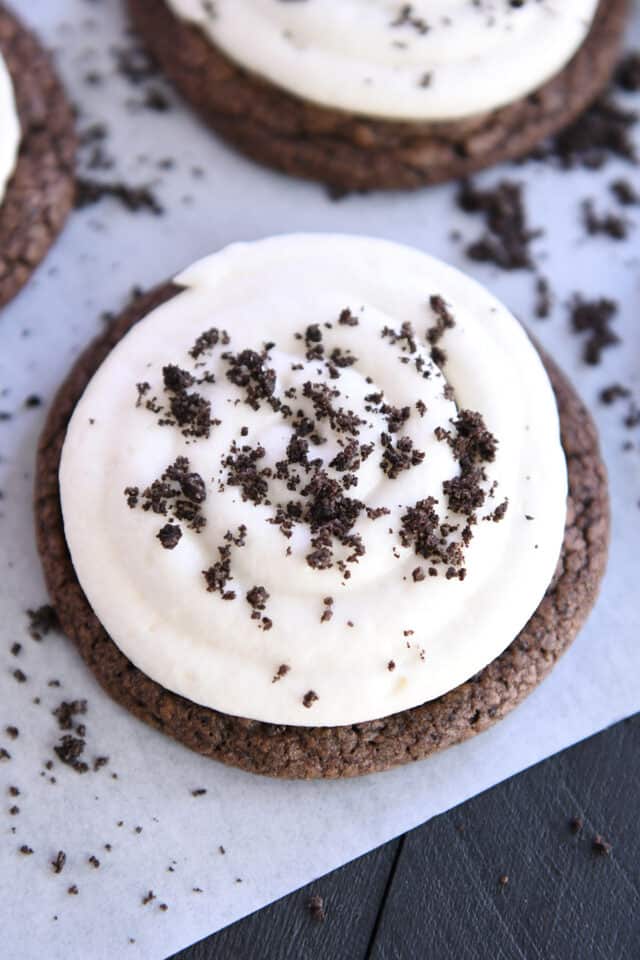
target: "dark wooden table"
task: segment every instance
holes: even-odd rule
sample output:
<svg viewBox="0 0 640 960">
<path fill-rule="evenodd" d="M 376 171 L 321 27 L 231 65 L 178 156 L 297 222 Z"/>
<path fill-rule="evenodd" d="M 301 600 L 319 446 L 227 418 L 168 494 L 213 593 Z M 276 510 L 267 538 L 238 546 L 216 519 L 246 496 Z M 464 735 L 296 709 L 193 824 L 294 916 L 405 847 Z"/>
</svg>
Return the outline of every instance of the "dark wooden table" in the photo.
<svg viewBox="0 0 640 960">
<path fill-rule="evenodd" d="M 640 960 L 640 714 L 506 782 L 178 954 L 176 960 L 450 960 Z M 323 897 L 325 920 L 314 919 L 308 903 L 313 895 Z"/>
</svg>

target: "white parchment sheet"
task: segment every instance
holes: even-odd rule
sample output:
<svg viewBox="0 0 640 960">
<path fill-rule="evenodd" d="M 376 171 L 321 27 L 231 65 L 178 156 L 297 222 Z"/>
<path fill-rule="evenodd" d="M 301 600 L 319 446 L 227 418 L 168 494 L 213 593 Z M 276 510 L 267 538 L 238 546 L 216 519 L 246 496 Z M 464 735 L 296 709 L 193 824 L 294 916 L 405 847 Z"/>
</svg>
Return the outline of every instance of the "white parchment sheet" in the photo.
<svg viewBox="0 0 640 960">
<path fill-rule="evenodd" d="M 600 209 L 616 208 L 608 184 L 625 174 L 640 188 L 639 171 L 620 160 L 599 171 L 561 172 L 541 163 L 501 168 L 478 179 L 488 185 L 505 176 L 525 182 L 530 223 L 545 230 L 533 249 L 557 296 L 552 318 L 530 323 L 536 335 L 564 366 L 597 418 L 612 482 L 613 533 L 610 565 L 599 605 L 576 643 L 551 676 L 524 705 L 490 732 L 424 763 L 352 782 L 288 783 L 256 778 L 200 758 L 133 719 L 103 694 L 69 642 L 54 633 L 38 644 L 27 635 L 25 610 L 46 601 L 32 530 L 31 487 L 35 446 L 47 406 L 75 356 L 101 328 L 100 312 L 120 308 L 133 285 L 150 286 L 228 242 L 287 231 L 318 230 L 370 233 L 413 244 L 468 270 L 525 319 L 532 316 L 534 275 L 523 270 L 510 273 L 467 261 L 462 248 L 482 231 L 480 219 L 463 214 L 453 204 L 454 188 L 331 201 L 319 186 L 290 181 L 237 157 L 201 126 L 170 92 L 170 110 L 157 113 L 136 105 L 144 95 L 115 73 L 114 48 L 131 45 L 121 3 L 83 0 L 16 0 L 15 5 L 55 51 L 60 70 L 80 111 L 81 130 L 100 120 L 110 127 L 106 150 L 118 158 L 116 168 L 99 175 L 138 184 L 153 183 L 166 215 L 129 214 L 111 199 L 73 214 L 61 239 L 31 284 L 0 317 L 0 409 L 15 414 L 0 424 L 0 709 L 0 743 L 12 756 L 0 764 L 0 954 L 12 960 L 131 957 L 158 960 L 555 752 L 640 709 L 640 666 L 638 585 L 640 529 L 640 434 L 623 428 L 624 404 L 605 407 L 596 400 L 600 389 L 618 380 L 640 393 L 640 333 L 639 208 L 628 208 L 637 225 L 625 243 L 586 237 L 579 215 L 581 199 L 593 195 Z M 606 351 L 598 368 L 583 364 L 581 339 L 570 333 L 566 302 L 578 290 L 588 297 L 610 295 L 621 303 L 615 326 L 624 343 Z M 43 768 L 61 734 L 50 711 L 61 699 L 88 698 L 87 755 L 111 757 L 101 771 L 81 776 L 57 762 L 51 771 Z M 55 876 L 49 864 L 60 848 L 68 854 L 64 872 Z M 46 407 L 24 408 L 24 399 L 33 392 L 42 396 Z M 640 41 L 640 10 L 629 43 Z M 7 724 L 21 731 L 15 741 L 4 735 Z M 19 666 L 28 679 L 18 684 L 11 673 Z M 17 659 L 8 652 L 16 640 L 24 646 Z M 142 899 L 150 889 L 158 898 L 143 907 Z M 95 72 L 104 78 L 100 85 L 85 82 Z M 164 158 L 175 160 L 172 170 L 159 168 Z M 34 850 L 29 857 L 17 852 L 24 843 Z M 87 863 L 92 854 L 100 860 L 99 870 Z M 450 239 L 453 229 L 461 232 L 463 243 Z M 21 792 L 14 800 L 7 791 L 14 784 Z"/>
</svg>

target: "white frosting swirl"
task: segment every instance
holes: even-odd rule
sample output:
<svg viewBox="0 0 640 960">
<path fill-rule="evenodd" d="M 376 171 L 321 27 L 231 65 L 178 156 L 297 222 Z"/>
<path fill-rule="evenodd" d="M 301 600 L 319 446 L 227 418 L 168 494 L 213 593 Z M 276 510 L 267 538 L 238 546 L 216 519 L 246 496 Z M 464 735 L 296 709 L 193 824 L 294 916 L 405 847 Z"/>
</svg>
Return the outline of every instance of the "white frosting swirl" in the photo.
<svg viewBox="0 0 640 960">
<path fill-rule="evenodd" d="M 11 78 L 5 62 L 0 53 L 0 204 L 3 200 L 8 182 L 15 168 L 20 140 L 20 130 L 19 123 Z"/>
<path fill-rule="evenodd" d="M 437 697 L 470 677 L 504 650 L 536 609 L 551 579 L 559 555 L 565 521 L 567 482 L 554 395 L 539 357 L 518 322 L 486 290 L 452 268 L 413 249 L 380 240 L 338 235 L 293 235 L 232 246 L 195 264 L 176 278 L 185 290 L 147 316 L 115 347 L 90 382 L 72 417 L 64 446 L 60 473 L 65 532 L 78 578 L 99 619 L 130 661 L 166 688 L 226 713 L 283 724 L 340 725 L 381 717 Z M 333 389 L 332 410 L 353 411 L 361 421 L 357 445 L 376 445 L 343 495 L 364 502 L 349 533 L 361 535 L 366 553 L 347 562 L 358 546 L 331 541 L 332 567 L 314 570 L 308 561 L 314 534 L 307 522 L 294 523 L 289 540 L 273 521 L 279 503 L 298 501 L 315 468 L 293 464 L 302 481 L 290 491 L 284 481 L 269 476 L 265 501 L 256 506 L 231 479 L 228 459 L 234 444 L 265 449 L 257 467 L 279 472 L 299 409 L 315 420 L 308 459 L 322 458 L 325 474 L 341 483 L 345 475 L 332 461 L 353 437 L 350 418 L 332 424 L 315 409 L 303 384 Z M 467 520 L 453 512 L 442 485 L 463 471 L 440 427 L 456 435 L 452 423 L 463 408 L 480 412 L 499 445 L 480 485 L 484 493 L 465 558 L 466 579 L 446 579 L 447 566 L 416 554 L 415 543 L 401 541 L 408 514 L 417 502 L 433 496 L 440 521 L 458 525 L 455 541 Z M 197 534 L 181 519 L 182 537 L 173 549 L 163 549 L 157 534 L 169 518 L 144 509 L 142 492 L 128 508 L 124 488 L 146 489 L 181 455 L 206 484 L 206 499 L 197 496 L 196 511 L 207 523 Z M 186 436 L 177 426 L 161 425 L 171 400 L 162 369 L 171 364 L 214 381 L 188 387 L 211 403 L 210 436 Z M 259 370 L 276 372 L 268 388 L 252 407 L 231 355 L 260 350 L 270 343 Z M 442 296 L 456 323 L 437 344 L 446 351 L 445 377 L 431 359 L 426 334 L 437 318 L 429 298 Z M 407 436 L 424 456 L 393 478 L 381 470 L 386 430 L 395 448 Z M 212 326 L 228 332 L 229 344 L 219 342 L 194 359 L 189 352 L 197 338 Z M 229 580 L 209 593 L 203 572 L 228 555 Z M 269 597 L 254 617 L 245 596 L 255 587 L 264 587 Z M 404 323 L 413 326 L 417 343 L 393 338 Z M 393 425 L 381 404 L 410 409 Z M 509 506 L 501 523 L 487 520 L 506 498 Z M 288 402 L 293 413 L 286 415 L 268 396 Z M 346 307 L 358 325 L 337 322 Z M 382 508 L 389 512 L 373 520 L 364 508 Z M 331 378 L 326 360 L 333 355 L 339 376 Z M 313 360 L 319 332 L 324 353 Z M 427 576 L 416 582 L 412 572 L 419 567 Z M 138 403 L 135 384 L 146 382 Z M 282 664 L 289 668 L 273 683 Z"/>
<path fill-rule="evenodd" d="M 461 118 L 495 109 L 533 92 L 563 68 L 579 48 L 593 20 L 599 0 L 523 0 L 519 5 L 506 0 L 416 0 L 411 5 L 394 0 L 216 0 L 215 5 L 198 0 L 165 0 L 177 15 L 200 26 L 210 39 L 234 61 L 281 88 L 314 103 L 371 117 L 429 121 Z"/>
</svg>

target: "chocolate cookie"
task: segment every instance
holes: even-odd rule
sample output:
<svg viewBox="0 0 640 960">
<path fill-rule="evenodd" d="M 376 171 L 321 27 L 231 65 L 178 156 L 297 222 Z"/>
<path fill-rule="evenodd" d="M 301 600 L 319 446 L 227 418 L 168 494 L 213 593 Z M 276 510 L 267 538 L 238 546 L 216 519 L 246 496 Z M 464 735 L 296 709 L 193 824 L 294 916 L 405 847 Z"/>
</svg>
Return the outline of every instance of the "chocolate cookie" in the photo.
<svg viewBox="0 0 640 960">
<path fill-rule="evenodd" d="M 128 0 L 132 19 L 149 49 L 182 94 L 206 122 L 230 142 L 256 160 L 293 175 L 319 180 L 340 191 L 411 188 L 464 177 L 482 168 L 527 154 L 542 139 L 572 122 L 606 86 L 616 60 L 628 8 L 627 0 L 601 0 L 590 32 L 569 65 L 535 92 L 496 111 L 453 122 L 402 122 L 373 119 L 315 105 L 278 88 L 232 62 L 199 29 L 176 16 L 165 3 L 154 0 Z"/>
<path fill-rule="evenodd" d="M 63 226 L 74 200 L 74 163 L 76 147 L 73 112 L 48 56 L 35 37 L 0 3 L 0 51 L 6 63 L 13 84 L 21 133 L 20 148 L 16 166 L 0 206 L 0 307 L 16 295 L 44 257 Z"/>
<path fill-rule="evenodd" d="M 122 654 L 95 616 L 76 577 L 65 539 L 59 494 L 58 471 L 66 429 L 76 403 L 99 365 L 132 325 L 179 291 L 170 283 L 140 297 L 81 355 L 56 396 L 39 444 L 35 486 L 35 510 L 38 545 L 49 590 L 62 625 L 105 690 L 132 713 L 200 753 L 251 772 L 289 778 L 335 778 L 371 773 L 424 757 L 482 731 L 505 715 L 539 684 L 574 639 L 594 603 L 606 562 L 609 527 L 607 482 L 593 422 L 568 381 L 548 357 L 543 357 L 558 400 L 564 448 L 569 467 L 569 504 L 563 548 L 554 579 L 534 616 L 505 652 L 472 679 L 438 699 L 386 718 L 349 726 L 317 728 L 275 725 L 231 716 L 197 705 L 163 688 L 140 671 Z"/>
</svg>

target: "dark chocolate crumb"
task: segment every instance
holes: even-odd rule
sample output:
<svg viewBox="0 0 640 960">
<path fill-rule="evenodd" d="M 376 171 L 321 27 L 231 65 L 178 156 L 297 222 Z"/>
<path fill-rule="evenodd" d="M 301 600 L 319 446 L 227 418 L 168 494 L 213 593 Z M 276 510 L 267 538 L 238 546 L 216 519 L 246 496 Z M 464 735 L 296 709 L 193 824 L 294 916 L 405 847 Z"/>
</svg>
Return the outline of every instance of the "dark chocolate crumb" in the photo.
<svg viewBox="0 0 640 960">
<path fill-rule="evenodd" d="M 631 51 L 624 56 L 617 68 L 615 76 L 615 83 L 623 90 L 627 92 L 636 92 L 640 91 L 640 51 Z"/>
<path fill-rule="evenodd" d="M 616 383 L 601 390 L 599 397 L 601 403 L 608 406 L 613 404 L 619 399 L 625 399 L 631 397 L 631 391 L 626 387 L 620 384 Z"/>
<path fill-rule="evenodd" d="M 32 855 L 34 851 L 31 847 L 25 844 L 24 844 L 19 848 L 19 852 L 25 856 Z"/>
<path fill-rule="evenodd" d="M 311 708 L 313 704 L 319 699 L 318 695 L 312 690 L 310 690 L 304 695 L 303 700 L 303 705 L 307 708 Z"/>
<path fill-rule="evenodd" d="M 62 737 L 59 744 L 53 748 L 61 762 L 69 766 L 78 773 L 82 774 L 87 772 L 89 768 L 87 763 L 79 759 L 85 748 L 85 740 L 67 734 Z"/>
<path fill-rule="evenodd" d="M 51 630 L 59 630 L 60 626 L 57 614 L 54 608 L 50 604 L 45 604 L 33 610 L 27 610 L 27 615 L 29 619 L 29 623 L 28 632 L 33 639 L 39 641 L 48 634 Z"/>
<path fill-rule="evenodd" d="M 191 795 L 194 797 L 197 797 L 205 795 L 207 793 L 207 789 L 205 788 L 196 788 L 191 791 Z"/>
<path fill-rule="evenodd" d="M 577 834 L 581 832 L 584 826 L 584 819 L 580 816 L 575 816 L 570 819 L 569 824 L 570 831 L 574 834 Z"/>
<path fill-rule="evenodd" d="M 477 190 L 468 180 L 462 184 L 457 200 L 461 209 L 469 213 L 483 213 L 488 231 L 478 240 L 467 247 L 466 252 L 470 259 L 483 262 L 491 262 L 506 270 L 534 268 L 529 246 L 531 242 L 542 234 L 540 229 L 532 229 L 527 225 L 523 194 L 523 185 L 503 179 L 492 190 Z"/>
<path fill-rule="evenodd" d="M 68 889 L 67 891 L 69 895 L 78 895 L 79 891 L 78 887 L 76 884 L 72 884 Z"/>
<path fill-rule="evenodd" d="M 178 545 L 182 537 L 182 531 L 179 525 L 168 523 L 160 529 L 157 535 L 157 538 L 165 549 L 172 550 Z"/>
<path fill-rule="evenodd" d="M 592 844 L 592 849 L 595 854 L 602 856 L 608 856 L 612 850 L 612 844 L 599 834 L 597 834 L 593 837 Z"/>
<path fill-rule="evenodd" d="M 142 898 L 142 905 L 146 905 L 156 899 L 156 896 L 152 890 L 149 890 L 147 894 Z"/>
<path fill-rule="evenodd" d="M 340 325 L 351 326 L 357 326 L 359 322 L 358 319 L 352 312 L 349 308 L 344 308 L 340 314 L 338 321 Z"/>
<path fill-rule="evenodd" d="M 94 855 L 90 855 L 88 859 L 88 863 L 93 866 L 94 869 L 98 869 L 100 866 L 100 862 L 96 856 Z"/>
<path fill-rule="evenodd" d="M 553 304 L 553 296 L 548 279 L 541 275 L 537 275 L 535 283 L 535 291 L 536 295 L 534 311 L 535 315 L 538 319 L 546 319 L 550 316 Z"/>
<path fill-rule="evenodd" d="M 20 668 L 13 671 L 13 676 L 17 682 L 21 683 L 25 683 L 28 679 L 26 675 Z"/>
<path fill-rule="evenodd" d="M 84 177 L 76 178 L 76 194 L 75 207 L 80 209 L 98 202 L 106 196 L 116 200 L 130 212 L 135 212 L 146 210 L 156 215 L 164 214 L 164 209 L 153 193 L 149 186 L 133 186 L 120 182 L 105 182 Z"/>
<path fill-rule="evenodd" d="M 584 227 L 590 236 L 603 235 L 616 240 L 626 239 L 629 227 L 629 221 L 624 217 L 614 213 L 598 214 L 595 209 L 593 200 L 587 198 L 582 205 L 582 215 Z"/>
<path fill-rule="evenodd" d="M 58 725 L 61 730 L 72 730 L 74 718 L 79 715 L 85 715 L 87 711 L 87 701 L 83 699 L 84 700 L 62 701 L 59 706 L 52 711 L 58 722 Z"/>
<path fill-rule="evenodd" d="M 63 869 L 66 862 L 66 855 L 63 850 L 59 850 L 55 858 L 51 863 L 52 868 L 54 873 L 58 874 L 62 872 Z"/>
<path fill-rule="evenodd" d="M 612 157 L 621 158 L 633 163 L 636 159 L 636 152 L 632 134 L 632 130 L 637 118 L 635 113 L 623 109 L 607 96 L 603 96 L 594 102 L 576 121 L 534 152 L 530 158 L 555 161 L 564 169 L 569 170 L 578 167 L 594 170 L 602 168 Z"/>
<path fill-rule="evenodd" d="M 584 360 L 588 365 L 598 365 L 601 361 L 603 350 L 621 342 L 618 336 L 611 328 L 611 324 L 618 311 L 618 304 L 614 301 L 603 297 L 596 300 L 585 300 L 577 293 L 569 305 L 571 326 L 575 333 L 587 333 L 583 354 Z"/>
<path fill-rule="evenodd" d="M 640 205 L 640 193 L 628 179 L 621 178 L 610 184 L 611 191 L 622 206 L 629 206 Z"/>
<path fill-rule="evenodd" d="M 308 901 L 307 908 L 313 920 L 317 922 L 324 922 L 326 915 L 323 898 L 318 895 L 312 895 Z"/>
<path fill-rule="evenodd" d="M 246 593 L 246 602 L 256 611 L 264 611 L 266 608 L 266 604 L 270 596 L 264 586 L 254 586 Z"/>
<path fill-rule="evenodd" d="M 291 668 L 286 664 L 281 664 L 278 669 L 272 680 L 272 683 L 275 683 L 281 679 L 289 673 Z"/>
</svg>

